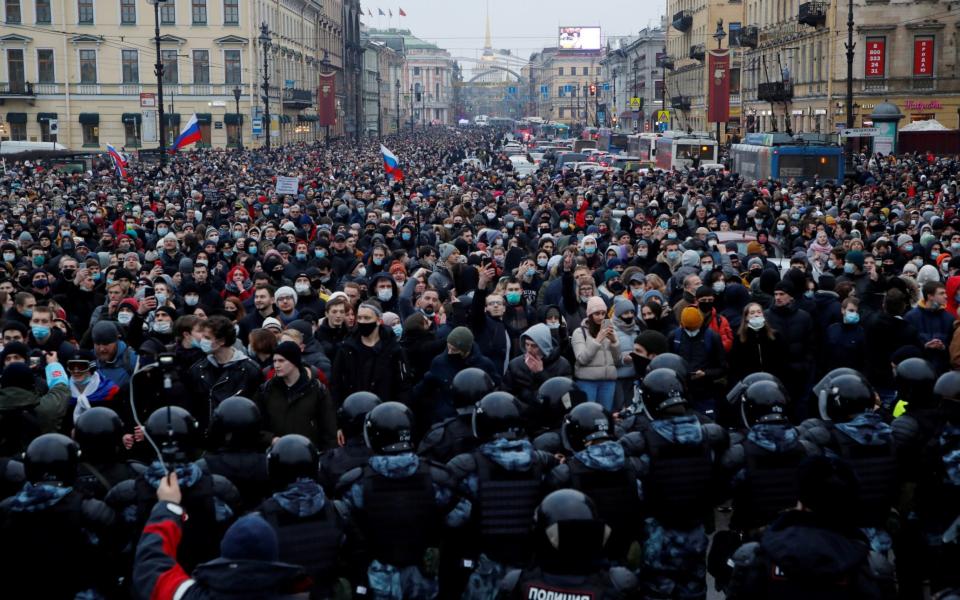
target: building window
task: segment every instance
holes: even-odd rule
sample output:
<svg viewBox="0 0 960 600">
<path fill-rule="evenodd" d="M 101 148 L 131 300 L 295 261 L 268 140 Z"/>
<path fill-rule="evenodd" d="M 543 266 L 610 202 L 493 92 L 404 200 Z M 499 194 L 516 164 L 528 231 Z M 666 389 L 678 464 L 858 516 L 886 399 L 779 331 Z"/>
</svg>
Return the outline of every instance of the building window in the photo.
<svg viewBox="0 0 960 600">
<path fill-rule="evenodd" d="M 242 79 L 241 58 L 241 50 L 224 50 L 225 76 L 225 84 L 240 84 Z"/>
<path fill-rule="evenodd" d="M 563 76 L 564 74 L 564 69 L 563 67 L 559 67 L 558 70 L 558 76 Z"/>
<path fill-rule="evenodd" d="M 78 0 L 78 24 L 94 24 L 94 0 Z"/>
<path fill-rule="evenodd" d="M 79 51 L 80 69 L 80 83 L 85 84 L 93 84 L 97 83 L 97 60 L 96 51 L 91 49 L 82 49 Z"/>
<path fill-rule="evenodd" d="M 121 24 L 131 25 L 132 24 L 136 24 L 136 0 L 120 0 L 120 16 Z"/>
<path fill-rule="evenodd" d="M 193 84 L 210 84 L 209 63 L 209 50 L 193 50 Z"/>
<path fill-rule="evenodd" d="M 51 134 L 50 131 L 49 120 L 44 119 L 40 121 L 41 137 L 41 142 L 47 142 L 54 143 L 58 141 L 58 136 L 55 134 Z"/>
<path fill-rule="evenodd" d="M 38 83 L 55 83 L 54 51 L 51 49 L 39 49 L 37 52 L 38 74 Z"/>
<path fill-rule="evenodd" d="M 161 55 L 163 67 L 163 84 L 178 84 L 178 79 L 177 50 L 162 50 Z"/>
<path fill-rule="evenodd" d="M 206 0 L 191 0 L 192 4 L 192 23 L 195 25 L 207 25 L 207 4 Z"/>
<path fill-rule="evenodd" d="M 436 101 L 440 101 L 440 85 L 439 83 L 435 83 L 435 91 L 434 98 Z"/>
<path fill-rule="evenodd" d="M 239 15 L 239 0 L 224 0 L 224 25 L 239 25 L 240 16 Z"/>
<path fill-rule="evenodd" d="M 140 126 L 136 120 L 124 120 L 124 125 L 125 147 L 140 147 Z"/>
<path fill-rule="evenodd" d="M 10 92 L 23 93 L 26 88 L 24 56 L 24 51 L 20 49 L 9 49 L 7 52 L 7 69 L 10 88 Z"/>
<path fill-rule="evenodd" d="M 139 83 L 138 51 L 124 49 L 122 52 L 122 82 L 129 84 Z"/>
<path fill-rule="evenodd" d="M 19 0 L 5 0 L 5 16 L 7 24 L 21 24 L 21 8 Z"/>
<path fill-rule="evenodd" d="M 582 75 L 587 76 L 589 75 L 589 67 L 583 67 L 582 70 Z"/>
<path fill-rule="evenodd" d="M 176 4 L 175 0 L 168 0 L 160 6 L 160 19 L 162 25 L 174 25 L 176 22 Z"/>
<path fill-rule="evenodd" d="M 35 0 L 35 8 L 36 24 L 50 24 L 52 21 L 52 14 L 50 0 Z"/>
<path fill-rule="evenodd" d="M 9 123 L 10 141 L 26 141 L 26 123 Z"/>
<path fill-rule="evenodd" d="M 417 66 L 415 66 L 413 70 L 413 74 L 418 77 L 421 73 L 421 68 Z"/>
<path fill-rule="evenodd" d="M 82 124 L 83 146 L 99 146 L 99 124 Z"/>
</svg>

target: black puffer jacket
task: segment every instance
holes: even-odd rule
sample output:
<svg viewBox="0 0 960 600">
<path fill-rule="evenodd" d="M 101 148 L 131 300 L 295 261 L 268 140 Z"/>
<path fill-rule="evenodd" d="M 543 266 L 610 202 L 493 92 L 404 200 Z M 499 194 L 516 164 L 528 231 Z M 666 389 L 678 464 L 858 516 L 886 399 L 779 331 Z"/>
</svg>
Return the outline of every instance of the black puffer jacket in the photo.
<svg viewBox="0 0 960 600">
<path fill-rule="evenodd" d="M 254 397 L 262 381 L 262 376 L 258 365 L 239 350 L 234 349 L 232 357 L 224 364 L 215 364 L 215 360 L 210 354 L 190 367 L 188 381 L 190 388 L 196 399 L 195 405 L 197 409 L 191 411 L 205 432 L 209 425 L 214 409 L 224 400 L 233 396 Z"/>
<path fill-rule="evenodd" d="M 764 313 L 769 324 L 779 335 L 782 342 L 786 348 L 786 368 L 792 375 L 797 376 L 802 373 L 809 375 L 812 363 L 813 341 L 813 332 L 812 319 L 806 311 L 797 308 L 795 302 L 783 307 L 773 306 Z"/>
<path fill-rule="evenodd" d="M 339 406 L 346 397 L 355 392 L 366 391 L 376 394 L 383 402 L 392 401 L 407 402 L 409 398 L 409 390 L 411 382 L 406 364 L 403 357 L 403 352 L 392 330 L 382 325 L 379 331 L 380 339 L 374 347 L 366 347 L 358 334 L 354 333 L 343 342 L 334 362 L 331 389 L 335 401 Z"/>
</svg>

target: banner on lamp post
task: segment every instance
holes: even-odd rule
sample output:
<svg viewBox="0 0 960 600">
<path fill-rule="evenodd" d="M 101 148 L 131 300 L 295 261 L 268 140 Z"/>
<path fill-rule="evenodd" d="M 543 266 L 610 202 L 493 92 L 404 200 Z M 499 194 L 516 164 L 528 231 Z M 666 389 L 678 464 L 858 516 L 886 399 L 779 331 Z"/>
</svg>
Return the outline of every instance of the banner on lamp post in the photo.
<svg viewBox="0 0 960 600">
<path fill-rule="evenodd" d="M 730 53 L 728 49 L 722 50 L 709 50 L 708 66 L 710 77 L 708 92 L 708 108 L 707 121 L 717 123 L 729 121 L 730 111 Z"/>
<path fill-rule="evenodd" d="M 336 76 L 335 72 L 319 74 L 319 84 L 317 96 L 318 100 L 318 124 L 321 126 L 332 126 L 336 124 Z"/>
</svg>

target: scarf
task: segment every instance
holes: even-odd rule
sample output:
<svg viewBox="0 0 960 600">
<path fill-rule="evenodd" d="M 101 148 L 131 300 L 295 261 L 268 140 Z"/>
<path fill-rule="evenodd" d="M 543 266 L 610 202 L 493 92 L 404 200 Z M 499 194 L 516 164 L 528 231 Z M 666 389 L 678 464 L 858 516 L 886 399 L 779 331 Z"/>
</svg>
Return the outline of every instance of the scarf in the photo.
<svg viewBox="0 0 960 600">
<path fill-rule="evenodd" d="M 71 397 L 75 404 L 73 415 L 74 423 L 84 413 L 91 408 L 93 403 L 99 403 L 112 400 L 119 391 L 119 387 L 109 380 L 100 376 L 100 374 L 95 372 L 81 390 L 73 379 L 70 380 L 70 389 Z"/>
</svg>

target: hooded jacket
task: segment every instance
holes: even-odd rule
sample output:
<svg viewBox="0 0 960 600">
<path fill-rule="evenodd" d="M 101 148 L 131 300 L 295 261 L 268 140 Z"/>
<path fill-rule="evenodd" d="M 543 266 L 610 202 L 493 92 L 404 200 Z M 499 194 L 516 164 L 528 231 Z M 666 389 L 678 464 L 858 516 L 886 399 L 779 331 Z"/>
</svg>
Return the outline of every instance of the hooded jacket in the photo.
<svg viewBox="0 0 960 600">
<path fill-rule="evenodd" d="M 380 272 L 375 274 L 370 278 L 368 286 L 370 297 L 377 300 L 380 305 L 383 312 L 392 312 L 399 315 L 400 313 L 399 303 L 400 297 L 400 290 L 394 278 L 388 272 Z M 375 291 L 377 283 L 382 280 L 388 281 L 391 285 L 392 289 L 391 299 L 383 301 L 378 298 Z"/>
<path fill-rule="evenodd" d="M 236 265 L 229 270 L 227 274 L 225 286 L 220 295 L 224 298 L 231 295 L 236 295 L 242 302 L 253 296 L 255 290 L 248 271 L 241 265 Z M 233 278 L 236 272 L 240 272 L 244 274 L 243 289 L 239 289 L 234 282 Z"/>
<path fill-rule="evenodd" d="M 45 394 L 39 395 L 33 391 L 14 386 L 0 387 L 0 439 L 0 452 L 5 456 L 11 456 L 26 449 L 26 445 L 37 435 L 58 432 L 67 410 L 70 394 L 68 383 L 64 368 L 58 362 L 46 366 L 47 383 L 50 390 Z M 29 433 L 17 423 L 15 432 L 9 432 L 4 422 L 15 411 L 26 411 L 36 417 L 37 430 Z M 19 440 L 5 437 L 10 433 L 17 433 Z"/>
<path fill-rule="evenodd" d="M 509 392 L 528 405 L 532 404 L 541 384 L 552 377 L 564 376 L 568 377 L 572 376 L 572 369 L 567 359 L 562 356 L 561 350 L 556 343 L 548 326 L 542 323 L 529 327 L 522 335 L 520 341 L 523 346 L 528 338 L 538 346 L 542 355 L 543 369 L 536 373 L 532 372 L 525 362 L 525 354 L 516 357 L 511 360 L 503 379 L 503 389 Z"/>
</svg>

